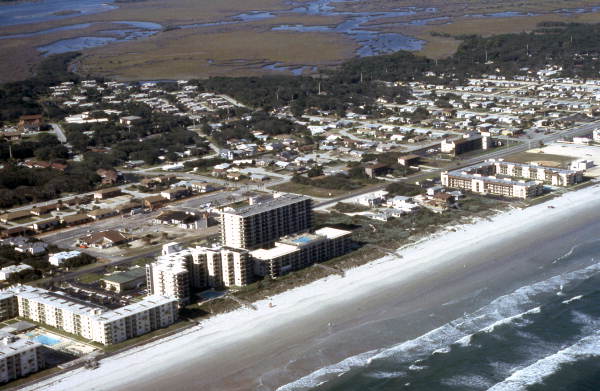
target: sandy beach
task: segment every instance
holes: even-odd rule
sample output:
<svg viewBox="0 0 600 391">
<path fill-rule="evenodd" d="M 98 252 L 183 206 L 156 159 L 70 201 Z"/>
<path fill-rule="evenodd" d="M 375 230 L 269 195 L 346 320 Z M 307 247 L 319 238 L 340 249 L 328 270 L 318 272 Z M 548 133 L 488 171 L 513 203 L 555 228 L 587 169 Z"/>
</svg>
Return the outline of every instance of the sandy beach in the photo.
<svg viewBox="0 0 600 391">
<path fill-rule="evenodd" d="M 102 360 L 97 370 L 79 369 L 26 388 L 32 390 L 273 390 L 327 365 L 333 364 L 351 356 L 417 337 L 516 288 L 568 270 L 576 270 L 587 265 L 559 262 L 560 256 L 570 251 L 582 240 L 599 235 L 588 228 L 600 218 L 600 185 L 595 185 L 525 209 L 515 209 L 487 220 L 446 230 L 409 247 L 397 251 L 398 257 L 387 256 L 347 272 L 346 277 L 332 276 L 256 303 L 258 311 L 243 309 L 214 317 L 191 329 L 148 345 Z"/>
</svg>

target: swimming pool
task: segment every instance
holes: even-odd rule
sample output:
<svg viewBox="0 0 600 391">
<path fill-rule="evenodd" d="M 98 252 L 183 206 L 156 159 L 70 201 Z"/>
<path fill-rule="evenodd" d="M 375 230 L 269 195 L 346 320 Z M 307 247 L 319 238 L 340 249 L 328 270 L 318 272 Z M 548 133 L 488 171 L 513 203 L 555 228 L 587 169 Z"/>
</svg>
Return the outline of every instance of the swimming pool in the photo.
<svg viewBox="0 0 600 391">
<path fill-rule="evenodd" d="M 311 238 L 306 236 L 303 236 L 298 238 L 292 241 L 296 242 L 294 243 L 305 244 L 311 242 L 312 240 Z"/>
<path fill-rule="evenodd" d="M 49 346 L 53 346 L 62 342 L 61 340 L 53 337 L 48 336 L 43 334 L 37 335 L 30 333 L 31 334 L 27 334 L 31 339 L 35 341 L 43 344 Z"/>
</svg>

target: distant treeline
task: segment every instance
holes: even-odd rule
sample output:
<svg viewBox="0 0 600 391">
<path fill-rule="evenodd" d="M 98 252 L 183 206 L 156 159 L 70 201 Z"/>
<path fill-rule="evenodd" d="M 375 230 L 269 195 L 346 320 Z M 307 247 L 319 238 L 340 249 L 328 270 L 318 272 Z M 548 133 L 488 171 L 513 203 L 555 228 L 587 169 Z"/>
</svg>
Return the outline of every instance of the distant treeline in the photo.
<svg viewBox="0 0 600 391">
<path fill-rule="evenodd" d="M 80 54 L 78 53 L 68 53 L 64 54 L 51 56 L 43 60 L 36 68 L 35 75 L 25 80 L 7 83 L 0 85 L 0 126 L 3 121 L 15 120 L 20 116 L 26 114 L 34 114 L 43 113 L 52 118 L 53 106 L 43 106 L 40 102 L 40 98 L 49 94 L 49 87 L 67 81 L 75 81 L 79 80 L 78 75 L 68 71 L 67 67 L 70 62 Z"/>
<path fill-rule="evenodd" d="M 352 59 L 342 64 L 339 69 L 324 71 L 316 77 L 296 76 L 232 77 L 216 77 L 196 83 L 205 90 L 228 94 L 250 106 L 267 109 L 291 105 L 293 112 L 298 114 L 311 107 L 342 112 L 349 106 L 370 105 L 375 97 L 382 96 L 401 101 L 410 95 L 407 89 L 386 87 L 379 81 L 411 81 L 462 82 L 465 78 L 500 72 L 504 75 L 524 74 L 523 68 L 540 68 L 547 64 L 563 66 L 563 76 L 574 76 L 583 78 L 598 77 L 600 68 L 597 59 L 600 55 L 600 24 L 581 24 L 557 22 L 540 23 L 537 29 L 529 33 L 507 34 L 485 37 L 473 35 L 455 37 L 463 41 L 456 53 L 448 58 L 437 61 L 405 51 L 400 51 L 392 54 Z M 428 77 L 428 72 L 443 75 L 442 79 Z"/>
</svg>

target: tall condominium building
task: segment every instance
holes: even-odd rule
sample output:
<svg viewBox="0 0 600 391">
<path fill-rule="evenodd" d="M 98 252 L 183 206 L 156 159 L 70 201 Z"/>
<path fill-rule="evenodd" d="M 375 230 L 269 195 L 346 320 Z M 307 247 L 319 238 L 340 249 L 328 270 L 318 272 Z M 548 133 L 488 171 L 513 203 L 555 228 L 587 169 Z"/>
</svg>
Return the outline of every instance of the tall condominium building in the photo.
<svg viewBox="0 0 600 391">
<path fill-rule="evenodd" d="M 42 354 L 42 344 L 38 343 L 26 338 L 22 338 L 3 332 L 0 335 L 0 382 L 5 383 L 38 371 L 44 368 L 44 362 Z"/>
<path fill-rule="evenodd" d="M 258 204 L 245 206 L 237 209 L 225 210 L 221 212 L 221 238 L 223 247 L 251 249 L 270 245 L 283 236 L 310 230 L 312 226 L 312 201 L 309 197 L 291 194 L 282 194 Z"/>
<path fill-rule="evenodd" d="M 314 234 L 301 234 L 285 237 L 276 242 L 274 247 L 267 249 L 258 249 L 251 252 L 251 255 L 254 260 L 254 272 L 260 276 L 269 276 L 272 278 L 277 278 L 286 274 L 344 254 L 350 251 L 351 242 L 350 237 L 352 232 L 333 228 L 325 227 L 314 232 Z"/>
<path fill-rule="evenodd" d="M 252 270 L 252 261 L 249 251 L 243 249 L 239 249 L 223 247 L 215 248 L 196 247 L 191 249 L 194 264 L 203 265 L 205 269 L 206 281 L 207 286 L 213 288 L 220 288 L 234 286 L 244 286 L 252 282 L 253 275 Z"/>
<path fill-rule="evenodd" d="M 243 286 L 249 284 L 252 280 L 252 260 L 247 250 L 227 248 L 212 248 L 196 247 L 168 253 L 169 254 L 159 256 L 156 261 L 146 266 L 147 285 L 149 294 L 157 294 L 177 299 L 181 303 L 188 303 L 192 290 L 206 288 L 220 288 L 232 286 Z"/>
<path fill-rule="evenodd" d="M 146 269 L 147 289 L 149 294 L 160 295 L 178 299 L 181 303 L 185 303 L 189 300 L 191 284 L 190 280 L 189 263 L 193 260 L 189 249 L 165 255 L 159 256 L 155 262 L 146 265 Z"/>
<path fill-rule="evenodd" d="M 252 267 L 252 260 L 248 251 L 244 250 L 223 248 L 221 251 L 221 264 L 222 282 L 225 287 L 236 286 L 242 286 L 246 285 L 252 281 L 253 274 Z"/>
<path fill-rule="evenodd" d="M 65 295 L 25 285 L 18 285 L 6 289 L 3 293 L 12 293 L 17 299 L 19 316 L 65 331 L 102 344 L 112 344 L 122 342 L 126 340 L 172 324 L 176 321 L 178 316 L 176 299 L 163 296 L 148 296 L 140 301 L 115 310 L 111 310 L 86 302 L 80 301 Z"/>
</svg>

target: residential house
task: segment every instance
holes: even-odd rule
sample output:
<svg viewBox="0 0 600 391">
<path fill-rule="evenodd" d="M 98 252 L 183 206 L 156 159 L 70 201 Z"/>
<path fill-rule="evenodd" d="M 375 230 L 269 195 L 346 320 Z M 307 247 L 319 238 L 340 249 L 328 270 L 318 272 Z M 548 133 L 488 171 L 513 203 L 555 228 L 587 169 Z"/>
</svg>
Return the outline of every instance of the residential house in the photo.
<svg viewBox="0 0 600 391">
<path fill-rule="evenodd" d="M 108 188 L 106 189 L 102 189 L 95 192 L 94 193 L 94 199 L 99 200 L 111 198 L 116 197 L 122 195 L 122 192 L 120 188 Z"/>
<path fill-rule="evenodd" d="M 97 248 L 102 249 L 107 248 L 125 243 L 131 239 L 120 232 L 112 230 L 98 232 L 82 237 L 77 240 L 77 244 L 81 246 Z"/>
<path fill-rule="evenodd" d="M 167 200 L 171 201 L 174 200 L 186 197 L 190 195 L 190 190 L 184 187 L 175 187 L 177 188 L 173 188 L 165 190 L 160 193 L 160 196 Z"/>
<path fill-rule="evenodd" d="M 75 214 L 61 217 L 61 224 L 68 226 L 73 226 L 87 223 L 93 220 L 92 219 L 92 218 L 86 214 L 82 213 L 77 213 L 79 214 Z"/>
<path fill-rule="evenodd" d="M 370 165 L 365 167 L 365 173 L 368 177 L 372 178 L 385 175 L 391 172 L 393 170 L 388 165 L 381 163 L 376 164 Z"/>
<path fill-rule="evenodd" d="M 25 131 L 39 131 L 42 125 L 43 119 L 41 113 L 36 115 L 24 115 L 20 117 L 18 126 L 20 130 Z"/>
<path fill-rule="evenodd" d="M 117 211 L 113 209 L 105 208 L 101 209 L 96 209 L 91 211 L 87 213 L 87 216 L 94 220 L 95 221 L 113 216 L 117 215 Z"/>
<path fill-rule="evenodd" d="M 153 195 L 155 196 L 150 196 L 143 199 L 143 206 L 151 210 L 155 210 L 160 208 L 166 204 L 169 201 L 160 195 Z"/>
</svg>

